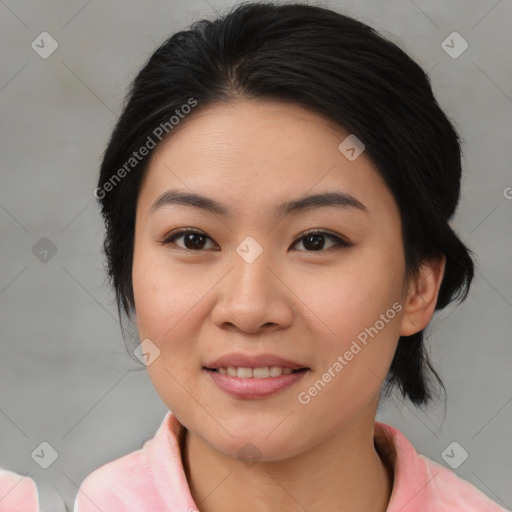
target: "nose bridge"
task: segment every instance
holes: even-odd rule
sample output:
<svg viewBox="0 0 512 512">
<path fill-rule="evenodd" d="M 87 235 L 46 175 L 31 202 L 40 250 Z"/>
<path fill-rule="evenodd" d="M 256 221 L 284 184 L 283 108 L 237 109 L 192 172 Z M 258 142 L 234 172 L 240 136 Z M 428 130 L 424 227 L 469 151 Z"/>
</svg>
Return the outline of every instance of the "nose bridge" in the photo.
<svg viewBox="0 0 512 512">
<path fill-rule="evenodd" d="M 250 265 L 259 259 L 268 259 L 270 252 L 268 249 L 268 247 L 264 249 L 263 245 L 256 239 L 251 236 L 247 236 L 240 243 L 236 248 L 236 252 L 238 255 L 245 263 Z M 265 253 L 264 257 L 262 258 L 263 253 Z"/>
<path fill-rule="evenodd" d="M 271 278 L 271 273 L 268 268 L 271 262 L 272 258 L 271 250 L 264 246 L 252 236 L 247 236 L 236 248 L 236 252 L 233 259 L 234 273 L 233 279 L 236 284 L 241 286 L 239 297 L 248 293 L 254 292 L 267 287 L 269 279 Z"/>
<path fill-rule="evenodd" d="M 282 327 L 289 324 L 292 319 L 291 309 L 286 298 L 280 294 L 284 291 L 281 284 L 271 270 L 273 258 L 272 252 L 268 250 L 253 237 L 247 237 L 236 248 L 232 261 L 232 267 L 226 280 L 222 282 L 222 290 L 213 311 L 213 317 L 218 326 L 230 324 L 237 327 L 245 332 L 256 332 L 264 326 Z"/>
</svg>

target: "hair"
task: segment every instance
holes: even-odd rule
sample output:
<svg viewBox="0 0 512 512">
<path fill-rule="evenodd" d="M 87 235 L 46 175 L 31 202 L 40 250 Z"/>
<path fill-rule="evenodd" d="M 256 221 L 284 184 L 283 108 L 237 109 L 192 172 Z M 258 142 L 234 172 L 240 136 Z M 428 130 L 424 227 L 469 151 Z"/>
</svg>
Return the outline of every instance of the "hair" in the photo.
<svg viewBox="0 0 512 512">
<path fill-rule="evenodd" d="M 466 299 L 474 272 L 472 254 L 448 225 L 459 202 L 461 175 L 461 150 L 459 136 L 434 97 L 428 76 L 422 68 L 395 44 L 364 23 L 326 8 L 298 3 L 276 5 L 267 1 L 239 4 L 214 20 L 205 19 L 193 22 L 188 29 L 175 33 L 152 54 L 131 84 L 122 111 L 103 156 L 96 195 L 100 204 L 106 230 L 103 246 L 109 282 L 115 291 L 119 318 L 124 310 L 130 319 L 135 310 L 132 281 L 135 217 L 139 190 L 153 150 L 133 164 L 133 154 L 165 129 L 167 136 L 187 122 L 185 118 L 176 129 L 169 121 L 194 99 L 198 105 L 187 117 L 210 105 L 242 98 L 292 102 L 330 119 L 364 143 L 366 152 L 392 193 L 400 211 L 407 276 L 416 276 L 421 264 L 429 258 L 441 255 L 446 257 L 445 271 L 436 305 L 436 311 L 456 300 Z M 432 397 L 432 376 L 444 390 L 443 383 L 429 361 L 424 342 L 424 332 L 400 337 L 384 386 L 386 393 L 395 386 L 416 405 L 428 404 Z"/>
</svg>

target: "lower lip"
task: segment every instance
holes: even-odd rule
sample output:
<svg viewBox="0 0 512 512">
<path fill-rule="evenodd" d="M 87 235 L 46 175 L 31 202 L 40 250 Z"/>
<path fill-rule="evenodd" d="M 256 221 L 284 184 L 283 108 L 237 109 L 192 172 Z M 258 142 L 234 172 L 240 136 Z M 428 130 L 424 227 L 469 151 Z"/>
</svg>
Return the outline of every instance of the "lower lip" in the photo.
<svg viewBox="0 0 512 512">
<path fill-rule="evenodd" d="M 214 371 L 204 369 L 216 385 L 222 390 L 230 394 L 239 398 L 260 398 L 272 395 L 287 388 L 301 380 L 309 370 L 283 375 L 277 377 L 259 378 L 242 378 L 234 377 Z"/>
</svg>

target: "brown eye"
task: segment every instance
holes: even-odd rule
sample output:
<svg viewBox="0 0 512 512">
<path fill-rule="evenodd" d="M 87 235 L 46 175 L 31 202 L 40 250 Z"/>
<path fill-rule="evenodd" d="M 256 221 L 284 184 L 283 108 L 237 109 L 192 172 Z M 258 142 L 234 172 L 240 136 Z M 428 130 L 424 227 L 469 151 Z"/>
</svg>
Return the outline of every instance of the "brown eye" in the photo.
<svg viewBox="0 0 512 512">
<path fill-rule="evenodd" d="M 197 231 L 191 230 L 181 230 L 174 233 L 167 237 L 162 243 L 165 245 L 174 244 L 175 240 L 183 238 L 183 245 L 175 244 L 179 247 L 186 250 L 198 251 L 204 249 L 206 244 L 207 240 L 211 240 L 208 236 L 203 233 Z"/>
<path fill-rule="evenodd" d="M 307 252 L 317 252 L 325 249 L 325 239 L 327 238 L 335 241 L 334 245 L 326 248 L 329 249 L 340 246 L 347 247 L 351 245 L 341 238 L 328 232 L 318 229 L 314 229 L 304 233 L 295 241 L 293 245 L 303 241 L 303 245 L 306 249 Z"/>
</svg>

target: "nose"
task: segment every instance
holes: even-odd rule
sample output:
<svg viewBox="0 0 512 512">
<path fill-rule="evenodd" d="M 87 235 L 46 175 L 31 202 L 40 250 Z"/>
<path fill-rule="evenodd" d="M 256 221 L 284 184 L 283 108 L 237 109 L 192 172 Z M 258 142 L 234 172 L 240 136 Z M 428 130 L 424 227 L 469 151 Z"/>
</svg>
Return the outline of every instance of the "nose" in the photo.
<svg viewBox="0 0 512 512">
<path fill-rule="evenodd" d="M 263 330 L 268 332 L 285 328 L 291 324 L 293 313 L 292 303 L 293 295 L 281 276 L 279 269 L 272 265 L 271 251 L 263 250 L 259 256 L 252 261 L 241 256 L 237 253 L 233 253 L 232 268 L 217 287 L 217 297 L 212 312 L 212 319 L 221 329 L 237 330 L 253 334 L 259 334 Z"/>
</svg>

